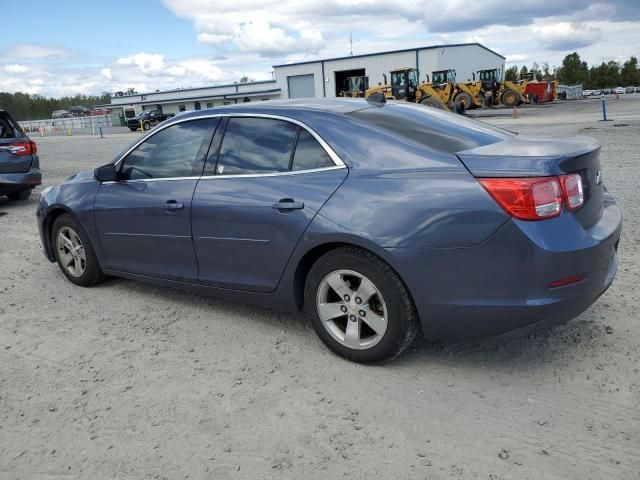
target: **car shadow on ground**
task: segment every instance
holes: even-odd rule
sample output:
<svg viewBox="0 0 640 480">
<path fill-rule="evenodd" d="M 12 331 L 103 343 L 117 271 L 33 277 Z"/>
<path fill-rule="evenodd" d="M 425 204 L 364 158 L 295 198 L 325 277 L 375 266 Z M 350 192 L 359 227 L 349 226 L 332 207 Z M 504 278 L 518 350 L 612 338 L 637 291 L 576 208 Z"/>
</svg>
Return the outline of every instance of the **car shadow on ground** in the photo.
<svg viewBox="0 0 640 480">
<path fill-rule="evenodd" d="M 553 328 L 519 337 L 508 336 L 454 341 L 430 340 L 422 338 L 420 334 L 409 348 L 400 356 L 387 365 L 394 367 L 421 367 L 428 368 L 430 364 L 449 365 L 453 367 L 503 369 L 512 365 L 529 368 L 546 368 L 560 359 L 565 363 L 570 357 L 583 355 L 584 348 L 592 349 L 607 342 L 607 327 L 595 320 L 596 314 L 593 307 L 575 319 Z M 94 288 L 120 288 L 131 289 L 133 284 L 141 295 L 164 297 L 170 296 L 183 307 L 211 308 L 228 315 L 251 317 L 251 321 L 259 322 L 261 327 L 272 328 L 279 333 L 283 331 L 312 338 L 319 349 L 326 348 L 320 341 L 303 313 L 285 313 L 214 297 L 196 294 L 179 288 L 166 287 L 118 278 L 112 278 Z"/>
</svg>

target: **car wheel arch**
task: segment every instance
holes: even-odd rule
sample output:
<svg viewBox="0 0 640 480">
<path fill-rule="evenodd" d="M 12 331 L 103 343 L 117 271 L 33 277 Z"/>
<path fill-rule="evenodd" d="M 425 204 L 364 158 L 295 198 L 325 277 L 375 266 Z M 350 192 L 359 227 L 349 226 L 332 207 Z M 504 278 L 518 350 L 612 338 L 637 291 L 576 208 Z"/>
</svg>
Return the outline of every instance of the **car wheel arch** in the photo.
<svg viewBox="0 0 640 480">
<path fill-rule="evenodd" d="M 359 242 L 347 241 L 333 241 L 316 245 L 305 252 L 297 263 L 293 278 L 294 298 L 296 307 L 301 311 L 304 305 L 304 292 L 308 275 L 313 265 L 324 255 L 333 250 L 348 247 L 358 249 L 376 256 L 388 265 L 402 281 L 405 285 L 411 297 L 411 292 L 401 275 L 391 262 L 389 256 L 385 254 L 384 249 L 371 246 L 364 245 Z"/>
<path fill-rule="evenodd" d="M 45 239 L 47 258 L 54 263 L 55 259 L 54 249 L 52 239 L 52 229 L 56 219 L 63 214 L 69 214 L 77 218 L 75 214 L 65 206 L 55 205 L 48 210 L 43 222 L 43 232 Z"/>
</svg>

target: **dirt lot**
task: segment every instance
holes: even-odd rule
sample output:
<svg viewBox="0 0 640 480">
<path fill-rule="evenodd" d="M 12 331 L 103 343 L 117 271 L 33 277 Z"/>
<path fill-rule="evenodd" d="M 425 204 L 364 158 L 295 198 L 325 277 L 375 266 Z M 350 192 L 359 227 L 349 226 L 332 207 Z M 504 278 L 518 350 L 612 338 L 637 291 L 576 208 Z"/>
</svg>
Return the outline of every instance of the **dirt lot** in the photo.
<svg viewBox="0 0 640 480">
<path fill-rule="evenodd" d="M 625 217 L 618 276 L 613 286 L 595 305 L 577 319 L 546 334 L 524 339 L 436 343 L 419 340 L 405 356 L 384 367 L 366 367 L 346 362 L 329 353 L 299 316 L 275 313 L 164 288 L 115 279 L 90 290 L 74 287 L 42 254 L 35 221 L 36 194 L 26 203 L 0 203 L 0 479 L 82 478 L 87 479 L 267 478 L 550 479 L 640 479 L 640 250 L 640 95 L 609 101 L 610 122 L 601 122 L 597 99 L 520 110 L 514 120 L 510 111 L 479 113 L 485 121 L 533 135 L 589 134 L 603 143 L 602 160 L 605 182 L 621 204 Z M 126 132 L 101 139 L 87 136 L 37 138 L 47 185 L 61 181 L 77 170 L 92 168 L 108 160 L 139 134 Z"/>
</svg>

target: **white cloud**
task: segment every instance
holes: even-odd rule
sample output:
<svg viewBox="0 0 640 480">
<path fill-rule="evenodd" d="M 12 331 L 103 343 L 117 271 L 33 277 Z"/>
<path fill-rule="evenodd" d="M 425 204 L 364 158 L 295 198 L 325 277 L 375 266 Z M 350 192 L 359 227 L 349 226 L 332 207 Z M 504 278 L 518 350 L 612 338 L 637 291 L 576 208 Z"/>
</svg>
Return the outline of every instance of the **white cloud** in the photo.
<svg viewBox="0 0 640 480">
<path fill-rule="evenodd" d="M 133 65 L 139 68 L 143 72 L 153 72 L 161 70 L 164 66 L 164 55 L 160 54 L 151 54 L 142 52 L 126 57 L 122 57 L 117 60 L 118 65 Z"/>
<path fill-rule="evenodd" d="M 68 55 L 68 53 L 65 49 L 52 47 L 44 45 L 22 44 L 13 46 L 7 53 L 14 57 L 35 58 L 58 57 L 62 57 Z"/>
<path fill-rule="evenodd" d="M 29 71 L 29 69 L 27 66 L 19 64 L 8 64 L 10 65 L 5 65 L 4 69 L 6 72 L 13 73 L 25 73 Z"/>
<path fill-rule="evenodd" d="M 534 31 L 544 46 L 551 50 L 557 50 L 566 51 L 589 46 L 597 42 L 601 37 L 601 30 L 590 24 L 575 25 L 567 22 L 559 23 L 534 27 Z"/>
<path fill-rule="evenodd" d="M 508 63 L 525 62 L 529 59 L 528 55 L 524 54 L 509 54 L 511 55 L 506 55 L 506 62 Z"/>
<path fill-rule="evenodd" d="M 112 80 L 112 69 L 110 68 L 105 67 L 100 70 L 100 74 L 109 80 Z"/>
</svg>

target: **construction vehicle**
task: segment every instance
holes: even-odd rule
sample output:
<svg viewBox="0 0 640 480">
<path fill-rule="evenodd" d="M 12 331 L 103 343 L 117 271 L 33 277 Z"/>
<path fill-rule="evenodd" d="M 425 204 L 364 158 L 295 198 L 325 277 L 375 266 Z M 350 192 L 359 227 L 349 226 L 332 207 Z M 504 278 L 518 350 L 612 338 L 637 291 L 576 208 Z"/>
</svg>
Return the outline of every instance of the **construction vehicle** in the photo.
<svg viewBox="0 0 640 480">
<path fill-rule="evenodd" d="M 357 76 L 353 77 L 348 77 L 345 82 L 346 90 L 341 91 L 341 96 L 344 97 L 360 98 L 364 97 L 366 92 L 369 88 L 369 81 L 368 77 L 364 76 Z"/>
<path fill-rule="evenodd" d="M 513 107 L 527 101 L 524 94 L 527 82 L 521 82 L 517 84 L 511 81 L 502 81 L 501 69 L 497 68 L 493 69 L 479 70 L 477 74 L 481 87 L 479 92 L 480 100 L 484 102 L 487 106 L 503 105 L 509 107 Z M 474 75 L 474 84 L 476 75 Z"/>
<path fill-rule="evenodd" d="M 390 72 L 391 78 L 391 82 L 387 83 L 386 75 L 383 75 L 384 79 L 384 83 L 374 87 L 369 88 L 365 94 L 365 98 L 377 94 L 382 94 L 386 98 L 392 100 L 402 100 L 419 103 L 423 105 L 446 110 L 453 110 L 459 113 L 464 113 L 465 106 L 461 103 L 454 103 L 455 92 L 453 83 L 447 82 L 437 85 L 428 81 L 419 83 L 417 69 L 410 67 L 401 67 Z"/>
<path fill-rule="evenodd" d="M 432 72 L 431 83 L 434 89 L 439 92 L 441 98 L 445 104 L 453 103 L 453 109 L 457 111 L 460 110 L 465 111 L 468 109 L 482 107 L 484 106 L 483 102 L 479 99 L 477 95 L 479 88 L 471 88 L 465 83 L 458 83 L 456 80 L 456 71 L 451 69 Z M 427 75 L 427 83 L 429 79 Z"/>
</svg>

